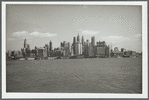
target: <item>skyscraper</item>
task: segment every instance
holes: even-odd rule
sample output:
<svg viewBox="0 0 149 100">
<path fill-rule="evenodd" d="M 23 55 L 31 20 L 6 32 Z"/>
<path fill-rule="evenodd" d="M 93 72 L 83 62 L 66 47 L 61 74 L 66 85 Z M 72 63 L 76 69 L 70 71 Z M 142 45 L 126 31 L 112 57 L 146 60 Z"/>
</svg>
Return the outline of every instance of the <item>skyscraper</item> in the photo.
<svg viewBox="0 0 149 100">
<path fill-rule="evenodd" d="M 46 49 L 47 53 L 47 56 L 49 56 L 49 48 L 48 44 L 45 44 L 45 46 L 47 50 Z"/>
<path fill-rule="evenodd" d="M 54 53 L 52 49 L 52 41 L 50 39 L 49 46 L 49 55 L 51 56 L 55 55 L 52 53 Z"/>
<path fill-rule="evenodd" d="M 50 39 L 49 46 L 49 51 L 52 51 L 52 41 Z"/>
<path fill-rule="evenodd" d="M 70 42 L 68 42 L 68 47 L 70 53 L 71 51 L 71 46 Z"/>
<path fill-rule="evenodd" d="M 84 44 L 84 37 L 82 35 L 82 47 Z"/>
<path fill-rule="evenodd" d="M 27 40 L 25 38 L 24 43 L 24 48 L 27 48 Z"/>
<path fill-rule="evenodd" d="M 88 56 L 90 57 L 94 56 L 94 52 L 92 43 L 89 43 L 88 50 Z"/>
<path fill-rule="evenodd" d="M 71 48 L 71 56 L 73 56 L 74 55 L 73 50 L 73 45 Z"/>
<path fill-rule="evenodd" d="M 85 57 L 88 57 L 89 55 L 89 40 L 86 40 L 85 44 L 84 42 L 84 53 L 83 53 Z"/>
<path fill-rule="evenodd" d="M 30 50 L 30 46 L 31 45 L 27 44 L 27 49 Z"/>
<path fill-rule="evenodd" d="M 91 41 L 93 48 L 95 45 L 95 37 L 93 37 L 95 36 L 91 37 Z"/>
<path fill-rule="evenodd" d="M 76 37 L 73 38 L 73 43 L 76 43 Z"/>
<path fill-rule="evenodd" d="M 77 37 L 77 42 L 75 44 L 75 54 L 76 56 L 81 55 L 82 55 L 82 43 L 80 42 L 80 38 L 79 33 Z"/>
<path fill-rule="evenodd" d="M 78 33 L 77 40 L 79 43 L 80 41 L 80 37 Z"/>
<path fill-rule="evenodd" d="M 73 52 L 75 55 L 75 49 L 76 37 L 74 37 L 73 40 Z"/>
<path fill-rule="evenodd" d="M 62 49 L 63 46 L 63 43 L 61 41 L 60 45 Z"/>
<path fill-rule="evenodd" d="M 87 45 L 88 47 L 89 45 L 89 40 L 86 41 Z"/>
</svg>

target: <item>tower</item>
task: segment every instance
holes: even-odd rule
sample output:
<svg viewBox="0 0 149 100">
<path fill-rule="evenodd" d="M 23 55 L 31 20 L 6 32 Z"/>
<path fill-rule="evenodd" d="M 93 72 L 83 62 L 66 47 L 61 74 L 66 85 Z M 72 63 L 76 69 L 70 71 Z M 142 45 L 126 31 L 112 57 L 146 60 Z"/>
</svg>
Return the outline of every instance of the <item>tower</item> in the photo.
<svg viewBox="0 0 149 100">
<path fill-rule="evenodd" d="M 24 48 L 27 48 L 27 41 L 25 37 L 24 44 Z"/>
<path fill-rule="evenodd" d="M 76 37 L 73 38 L 73 42 L 75 45 L 76 41 Z"/>
<path fill-rule="evenodd" d="M 84 37 L 82 35 L 82 45 L 84 45 Z"/>
<path fill-rule="evenodd" d="M 52 41 L 50 39 L 49 46 L 49 51 L 52 51 Z"/>
<path fill-rule="evenodd" d="M 74 37 L 73 40 L 73 52 L 75 55 L 75 49 L 76 37 Z"/>
<path fill-rule="evenodd" d="M 71 50 L 71 46 L 70 42 L 68 42 L 68 47 L 70 53 Z"/>
<path fill-rule="evenodd" d="M 78 42 L 76 42 L 75 45 L 75 54 L 76 56 L 81 55 L 82 55 L 82 44 Z"/>
<path fill-rule="evenodd" d="M 79 43 L 80 41 L 80 37 L 78 33 L 77 40 Z"/>
<path fill-rule="evenodd" d="M 82 43 L 80 42 L 80 38 L 79 33 L 77 37 L 77 42 L 75 44 L 75 55 L 78 55 L 76 56 L 81 55 L 82 55 Z"/>
<path fill-rule="evenodd" d="M 62 49 L 63 46 L 63 43 L 61 41 L 60 45 Z"/>
<path fill-rule="evenodd" d="M 26 53 L 26 57 L 30 57 L 30 46 L 31 45 L 27 44 Z"/>
<path fill-rule="evenodd" d="M 45 44 L 46 49 L 47 53 L 47 56 L 49 56 L 49 48 L 48 44 Z"/>
<path fill-rule="evenodd" d="M 30 50 L 30 46 L 31 45 L 27 44 L 27 49 Z"/>
<path fill-rule="evenodd" d="M 63 41 L 63 47 L 67 46 L 66 45 L 66 41 Z"/>
<path fill-rule="evenodd" d="M 87 46 L 89 46 L 89 40 L 86 41 Z"/>
<path fill-rule="evenodd" d="M 95 37 L 93 37 L 95 36 L 91 37 L 91 41 L 93 48 L 95 45 Z"/>
<path fill-rule="evenodd" d="M 73 56 L 73 45 L 71 48 L 71 56 Z"/>
</svg>

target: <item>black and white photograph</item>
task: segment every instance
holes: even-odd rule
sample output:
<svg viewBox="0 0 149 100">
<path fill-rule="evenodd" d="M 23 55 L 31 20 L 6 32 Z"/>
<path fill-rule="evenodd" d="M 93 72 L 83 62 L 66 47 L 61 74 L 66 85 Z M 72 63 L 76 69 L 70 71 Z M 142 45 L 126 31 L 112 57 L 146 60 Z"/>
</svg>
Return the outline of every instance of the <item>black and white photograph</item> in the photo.
<svg viewBox="0 0 149 100">
<path fill-rule="evenodd" d="M 148 75 L 147 54 L 147 27 L 147 7 L 147 2 L 141 2 L 131 2 L 125 2 L 121 4 L 115 4 L 100 2 L 52 2 L 23 2 L 25 3 L 17 2 L 3 2 L 2 17 L 6 20 L 3 20 L 2 42 L 4 47 L 3 52 L 4 61 L 2 68 L 2 83 L 3 91 L 2 95 L 6 98 L 15 98 L 16 94 L 21 98 L 21 94 L 26 99 L 25 94 L 28 95 L 34 94 L 34 98 L 39 97 L 40 93 L 42 97 L 50 98 L 54 94 L 56 99 L 59 94 L 63 95 L 71 95 L 76 97 L 88 95 L 92 98 L 94 94 L 96 98 L 101 96 L 108 97 L 105 95 L 118 95 L 127 98 L 127 94 L 131 97 L 147 97 L 148 95 L 147 91 L 148 87 L 147 80 Z"/>
</svg>

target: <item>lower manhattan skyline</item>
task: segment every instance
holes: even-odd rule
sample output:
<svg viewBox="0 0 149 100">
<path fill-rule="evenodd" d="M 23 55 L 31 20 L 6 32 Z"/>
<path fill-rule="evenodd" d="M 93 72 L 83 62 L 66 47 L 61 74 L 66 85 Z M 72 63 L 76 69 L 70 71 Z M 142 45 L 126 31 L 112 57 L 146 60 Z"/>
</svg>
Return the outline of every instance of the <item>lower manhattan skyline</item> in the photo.
<svg viewBox="0 0 149 100">
<path fill-rule="evenodd" d="M 84 36 L 84 41 L 88 40 L 91 41 L 91 37 L 95 35 L 95 43 L 101 41 L 105 41 L 107 45 L 112 45 L 112 50 L 114 47 L 123 48 L 129 50 L 133 50 L 138 52 L 142 52 L 142 42 L 141 38 L 142 34 L 142 18 L 141 16 L 142 10 L 141 6 L 97 6 L 93 5 L 91 6 L 83 5 L 85 6 L 77 5 L 7 5 L 6 8 L 6 50 L 10 49 L 13 50 L 19 50 L 23 47 L 23 43 L 25 38 L 27 39 L 27 43 L 30 44 L 30 48 L 34 50 L 35 46 L 39 47 L 43 47 L 47 43 L 48 45 L 51 39 L 53 48 L 60 47 L 60 43 L 64 41 L 70 42 L 72 45 L 73 41 L 73 37 L 76 37 L 79 33 L 80 37 Z"/>
<path fill-rule="evenodd" d="M 148 44 L 148 35 L 147 26 L 148 10 L 147 1 L 70 1 L 72 2 L 66 1 L 37 1 L 26 2 L 12 1 L 2 1 L 2 99 L 37 98 L 148 98 Z"/>
</svg>

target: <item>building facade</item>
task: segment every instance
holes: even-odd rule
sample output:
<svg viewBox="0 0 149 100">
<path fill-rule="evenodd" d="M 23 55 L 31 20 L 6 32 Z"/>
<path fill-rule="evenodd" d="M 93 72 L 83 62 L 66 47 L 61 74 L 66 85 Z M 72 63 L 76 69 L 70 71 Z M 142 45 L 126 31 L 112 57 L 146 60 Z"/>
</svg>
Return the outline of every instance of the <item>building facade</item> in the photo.
<svg viewBox="0 0 149 100">
<path fill-rule="evenodd" d="M 82 42 L 81 44 L 79 33 L 77 37 L 77 42 L 75 44 L 75 55 L 77 56 L 82 55 Z"/>
</svg>

